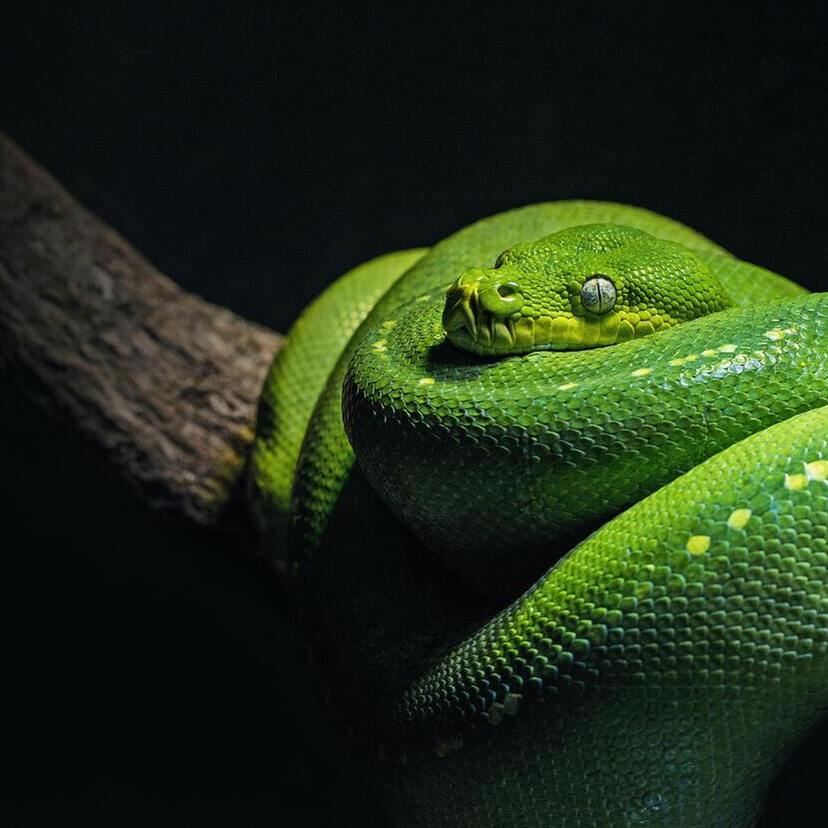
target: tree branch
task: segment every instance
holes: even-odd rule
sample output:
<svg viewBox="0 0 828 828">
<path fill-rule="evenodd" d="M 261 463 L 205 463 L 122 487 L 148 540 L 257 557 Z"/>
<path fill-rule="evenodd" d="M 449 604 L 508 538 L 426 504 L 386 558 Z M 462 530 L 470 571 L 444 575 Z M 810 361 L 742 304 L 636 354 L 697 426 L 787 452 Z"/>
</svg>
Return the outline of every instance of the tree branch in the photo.
<svg viewBox="0 0 828 828">
<path fill-rule="evenodd" d="M 256 401 L 271 359 L 280 346 L 280 336 L 183 291 L 132 248 L 123 238 L 75 201 L 60 185 L 7 137 L 0 132 L 0 369 L 15 379 L 20 389 L 51 416 L 84 436 L 119 476 L 129 481 L 150 506 L 200 526 L 236 529 L 234 511 L 253 433 Z"/>
</svg>

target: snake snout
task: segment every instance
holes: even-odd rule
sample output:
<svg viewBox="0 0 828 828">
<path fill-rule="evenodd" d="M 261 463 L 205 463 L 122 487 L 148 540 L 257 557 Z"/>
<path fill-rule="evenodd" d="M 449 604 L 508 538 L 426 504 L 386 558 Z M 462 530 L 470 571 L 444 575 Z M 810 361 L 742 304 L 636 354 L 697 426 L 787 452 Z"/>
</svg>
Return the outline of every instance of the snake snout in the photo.
<svg viewBox="0 0 828 828">
<path fill-rule="evenodd" d="M 445 330 L 454 343 L 466 348 L 484 334 L 488 345 L 495 339 L 514 344 L 513 326 L 502 322 L 520 309 L 524 302 L 518 283 L 501 271 L 495 270 L 471 269 L 459 277 L 448 289 L 442 321 Z"/>
<path fill-rule="evenodd" d="M 465 328 L 472 337 L 477 337 L 477 316 L 479 312 L 479 306 L 477 285 L 474 280 L 467 278 L 469 274 L 464 274 L 453 283 L 447 292 L 442 321 L 445 331 L 450 334 Z"/>
<path fill-rule="evenodd" d="M 499 277 L 489 279 L 479 287 L 479 297 L 481 306 L 487 311 L 497 317 L 504 318 L 520 310 L 524 300 L 517 282 L 513 280 Z"/>
</svg>

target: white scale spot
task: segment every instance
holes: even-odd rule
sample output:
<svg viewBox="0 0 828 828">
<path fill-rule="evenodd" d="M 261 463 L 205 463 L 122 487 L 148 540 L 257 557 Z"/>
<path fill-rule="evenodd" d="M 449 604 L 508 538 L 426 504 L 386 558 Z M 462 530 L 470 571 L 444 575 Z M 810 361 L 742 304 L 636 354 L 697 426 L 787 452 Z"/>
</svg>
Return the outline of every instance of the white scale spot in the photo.
<svg viewBox="0 0 828 828">
<path fill-rule="evenodd" d="M 505 715 L 512 716 L 517 715 L 520 704 L 522 698 L 521 694 L 515 693 L 506 693 L 503 704 L 503 711 Z"/>
<path fill-rule="evenodd" d="M 645 368 L 640 368 L 633 371 L 631 373 L 632 376 L 639 377 L 645 376 L 651 373 L 653 369 L 644 367 Z"/>
<path fill-rule="evenodd" d="M 805 464 L 805 473 L 808 480 L 826 481 L 828 478 L 828 460 L 817 460 L 811 461 Z"/>
</svg>

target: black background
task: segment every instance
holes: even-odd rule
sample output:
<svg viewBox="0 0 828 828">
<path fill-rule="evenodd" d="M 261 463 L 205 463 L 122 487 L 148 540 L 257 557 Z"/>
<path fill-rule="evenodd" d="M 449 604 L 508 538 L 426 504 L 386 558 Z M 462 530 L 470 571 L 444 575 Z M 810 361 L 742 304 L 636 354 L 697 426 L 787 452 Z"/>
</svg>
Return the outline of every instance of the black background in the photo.
<svg viewBox="0 0 828 828">
<path fill-rule="evenodd" d="M 387 250 L 429 244 L 470 221 L 522 203 L 575 197 L 636 203 L 684 220 L 736 253 L 820 290 L 828 286 L 826 127 L 825 12 L 799 4 L 705 5 L 691 10 L 638 4 L 483 5 L 321 7 L 290 11 L 272 4 L 32 4 L 6 11 L 1 30 L 0 124 L 68 188 L 187 289 L 282 331 L 317 291 L 345 269 Z M 67 435 L 35 414 L 6 383 L 0 389 L 3 428 L 3 521 L 2 752 L 5 762 L 0 823 L 11 825 L 263 825 L 336 819 L 386 825 L 317 696 L 283 599 L 263 568 L 196 533 L 160 526 Z M 827 766 L 819 734 L 776 785 L 763 826 L 826 824 L 812 813 Z"/>
</svg>

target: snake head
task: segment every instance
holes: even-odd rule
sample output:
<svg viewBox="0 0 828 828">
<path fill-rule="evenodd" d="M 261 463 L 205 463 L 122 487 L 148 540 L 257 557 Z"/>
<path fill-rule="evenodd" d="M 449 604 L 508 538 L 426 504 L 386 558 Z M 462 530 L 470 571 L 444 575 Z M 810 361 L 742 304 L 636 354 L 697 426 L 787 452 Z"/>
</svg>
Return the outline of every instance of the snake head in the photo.
<svg viewBox="0 0 828 828">
<path fill-rule="evenodd" d="M 691 251 L 678 244 L 656 238 L 643 231 L 621 225 L 595 224 L 568 228 L 531 243 L 513 246 L 499 256 L 491 269 L 471 268 L 459 276 L 447 290 L 442 326 L 455 346 L 482 355 L 517 354 L 538 350 L 581 349 L 614 344 L 660 331 L 687 320 L 730 307 L 730 300 L 705 263 Z"/>
</svg>

